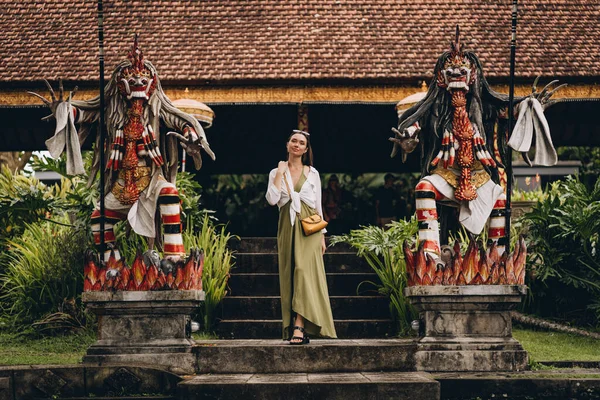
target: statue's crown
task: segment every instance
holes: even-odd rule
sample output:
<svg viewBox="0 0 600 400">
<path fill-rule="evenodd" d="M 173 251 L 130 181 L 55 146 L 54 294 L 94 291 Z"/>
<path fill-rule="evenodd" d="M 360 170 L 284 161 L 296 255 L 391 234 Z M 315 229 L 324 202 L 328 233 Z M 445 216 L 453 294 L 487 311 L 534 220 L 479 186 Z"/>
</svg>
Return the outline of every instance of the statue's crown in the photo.
<svg viewBox="0 0 600 400">
<path fill-rule="evenodd" d="M 457 25 L 456 28 L 456 32 L 454 41 L 450 43 L 450 58 L 456 58 L 460 57 L 461 59 L 464 55 L 463 54 L 462 48 L 463 50 L 463 45 L 460 41 L 460 32 L 459 25 Z"/>
<path fill-rule="evenodd" d="M 140 71 L 144 69 L 144 64 L 143 53 L 138 45 L 138 36 L 137 32 L 134 36 L 134 42 L 132 47 L 128 55 L 128 58 L 131 63 L 133 68 Z"/>
</svg>

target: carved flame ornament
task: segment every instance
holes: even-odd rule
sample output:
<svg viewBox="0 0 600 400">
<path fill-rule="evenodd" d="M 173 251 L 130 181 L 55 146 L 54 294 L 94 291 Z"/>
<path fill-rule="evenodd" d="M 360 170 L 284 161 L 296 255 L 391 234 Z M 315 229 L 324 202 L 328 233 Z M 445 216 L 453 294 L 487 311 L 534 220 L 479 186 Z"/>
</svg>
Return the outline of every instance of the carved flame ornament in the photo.
<svg viewBox="0 0 600 400">
<path fill-rule="evenodd" d="M 126 266 L 122 258 L 117 261 L 113 251 L 108 261 L 99 267 L 93 252 L 88 253 L 84 270 L 84 291 L 139 291 L 162 290 L 202 290 L 202 274 L 204 262 L 204 255 L 202 250 L 192 249 L 190 255 L 186 261 L 173 264 L 167 264 L 156 262 L 146 261 L 139 250 L 131 267 Z"/>
<path fill-rule="evenodd" d="M 525 281 L 525 265 L 527 253 L 527 248 L 523 237 L 520 237 L 513 253 L 500 255 L 494 242 L 486 252 L 481 244 L 471 241 L 465 254 L 461 255 L 459 244 L 456 240 L 452 250 L 446 249 L 452 255 L 444 266 L 437 264 L 431 256 L 423 251 L 423 241 L 415 253 L 411 250 L 405 241 L 404 246 L 404 252 L 406 264 L 408 286 L 457 285 L 523 285 Z"/>
</svg>

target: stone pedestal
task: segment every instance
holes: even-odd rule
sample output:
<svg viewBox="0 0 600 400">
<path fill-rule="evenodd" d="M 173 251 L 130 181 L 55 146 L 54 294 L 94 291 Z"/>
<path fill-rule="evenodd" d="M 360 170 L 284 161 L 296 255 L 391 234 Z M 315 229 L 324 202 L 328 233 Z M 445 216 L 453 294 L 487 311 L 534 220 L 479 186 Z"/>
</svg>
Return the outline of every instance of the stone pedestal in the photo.
<svg viewBox="0 0 600 400">
<path fill-rule="evenodd" d="M 130 365 L 135 364 L 144 364 L 162 368 L 178 374 L 190 374 L 195 372 L 196 366 L 195 357 L 192 353 L 191 324 L 190 316 L 204 299 L 204 292 L 196 290 L 174 290 L 170 291 L 128 291 L 106 292 L 84 292 L 82 299 L 88 310 L 96 314 L 98 318 L 98 339 L 88 350 L 83 362 L 103 365 L 112 364 Z"/>
<path fill-rule="evenodd" d="M 418 342 L 415 358 L 417 370 L 437 372 L 446 371 L 513 371 L 524 370 L 528 363 L 527 353 L 512 335 L 511 312 L 520 302 L 527 289 L 525 285 L 474 285 L 472 286 L 414 286 L 405 289 L 405 294 L 420 313 L 420 317 L 424 336 Z"/>
</svg>

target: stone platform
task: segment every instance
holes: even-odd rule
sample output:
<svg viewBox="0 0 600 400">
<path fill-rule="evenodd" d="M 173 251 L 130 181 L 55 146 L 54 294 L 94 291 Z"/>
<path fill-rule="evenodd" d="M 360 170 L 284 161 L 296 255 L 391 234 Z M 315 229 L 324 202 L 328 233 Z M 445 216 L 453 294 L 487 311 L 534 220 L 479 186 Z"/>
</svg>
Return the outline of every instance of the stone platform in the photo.
<svg viewBox="0 0 600 400">
<path fill-rule="evenodd" d="M 410 339 L 367 339 L 343 340 L 317 339 L 311 341 L 309 345 L 294 346 L 283 340 L 211 340 L 198 341 L 192 352 L 196 355 L 199 374 L 247 374 L 315 373 L 390 371 L 414 371 L 414 357 L 416 349 L 415 341 Z"/>
<path fill-rule="evenodd" d="M 169 291 L 127 291 L 105 292 L 83 292 L 82 300 L 88 309 L 98 316 L 98 329 L 97 340 L 88 350 L 83 360 L 86 364 L 97 365 L 146 365 L 163 368 L 178 374 L 189 374 L 195 372 L 195 358 L 192 352 L 194 342 L 191 338 L 191 321 L 190 316 L 200 305 L 204 298 L 204 292 L 196 290 L 173 290 Z"/>
<path fill-rule="evenodd" d="M 405 289 L 405 294 L 420 313 L 423 336 L 418 342 L 415 363 L 416 370 L 436 372 L 449 371 L 521 371 L 526 369 L 528 364 L 528 355 L 517 340 L 512 337 L 512 327 L 511 312 L 520 302 L 527 289 L 525 285 L 475 285 L 471 286 L 416 286 Z"/>
</svg>

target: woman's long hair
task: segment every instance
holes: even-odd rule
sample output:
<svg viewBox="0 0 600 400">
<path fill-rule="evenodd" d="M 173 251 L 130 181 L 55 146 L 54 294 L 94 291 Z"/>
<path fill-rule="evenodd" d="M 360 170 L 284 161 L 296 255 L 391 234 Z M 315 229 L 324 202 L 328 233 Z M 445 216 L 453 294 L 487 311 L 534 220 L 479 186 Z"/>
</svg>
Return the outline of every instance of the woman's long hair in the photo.
<svg viewBox="0 0 600 400">
<path fill-rule="evenodd" d="M 307 132 L 294 130 L 289 136 L 286 143 L 289 143 L 293 135 L 297 134 L 301 134 L 305 137 L 307 145 L 307 150 L 303 155 L 301 160 L 302 160 L 303 165 L 313 166 L 313 155 L 312 148 L 310 140 L 310 136 Z M 289 152 L 288 154 L 288 161 L 289 159 Z"/>
</svg>

